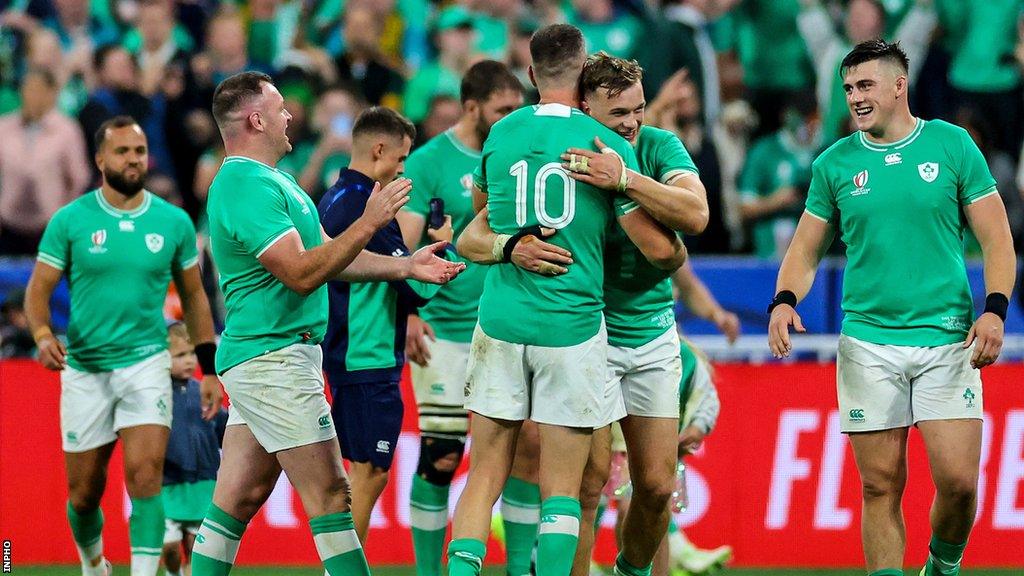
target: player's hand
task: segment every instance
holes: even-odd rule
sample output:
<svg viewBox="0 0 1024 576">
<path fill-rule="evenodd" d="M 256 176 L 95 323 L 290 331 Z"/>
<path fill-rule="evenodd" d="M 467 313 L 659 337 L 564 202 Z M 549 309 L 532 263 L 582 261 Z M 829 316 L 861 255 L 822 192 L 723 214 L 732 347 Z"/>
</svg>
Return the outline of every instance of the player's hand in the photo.
<svg viewBox="0 0 1024 576">
<path fill-rule="evenodd" d="M 570 148 L 560 156 L 563 161 L 562 166 L 571 178 L 602 189 L 616 191 L 622 175 L 623 164 L 618 154 L 614 152 L 597 152 L 576 148 Z M 595 144 L 599 150 L 608 148 L 599 138 L 595 137 Z"/>
<path fill-rule="evenodd" d="M 450 262 L 435 255 L 446 249 L 447 243 L 443 242 L 438 242 L 419 249 L 408 259 L 409 271 L 408 277 L 417 280 L 434 284 L 445 284 L 459 275 L 465 268 L 465 263 Z"/>
<path fill-rule="evenodd" d="M 408 359 L 423 367 L 428 366 L 431 357 L 429 347 L 427 343 L 427 338 L 436 343 L 436 337 L 433 329 L 430 324 L 423 320 L 417 315 L 411 313 L 408 317 L 406 343 L 406 355 Z"/>
<path fill-rule="evenodd" d="M 962 347 L 966 349 L 975 343 L 975 349 L 971 358 L 971 367 L 978 369 L 987 366 L 995 362 L 1000 353 L 1003 342 L 1004 330 L 1004 321 L 993 313 L 987 312 L 980 315 L 972 326 Z"/>
<path fill-rule="evenodd" d="M 445 215 L 444 224 L 439 228 L 434 229 L 427 227 L 426 234 L 432 242 L 440 242 L 451 243 L 453 239 L 454 235 L 452 224 L 452 219 L 450 215 Z"/>
<path fill-rule="evenodd" d="M 726 336 L 729 344 L 733 344 L 737 339 L 741 331 L 741 322 L 736 314 L 721 308 L 720 308 L 713 313 L 711 320 L 722 334 Z"/>
<path fill-rule="evenodd" d="M 203 376 L 200 385 L 200 389 L 202 416 L 203 420 L 210 421 L 217 415 L 221 407 L 223 396 L 221 384 L 217 376 L 212 374 Z"/>
<path fill-rule="evenodd" d="M 511 253 L 511 260 L 513 264 L 525 270 L 547 276 L 553 276 L 568 273 L 566 266 L 573 263 L 571 252 L 555 245 L 545 242 L 533 235 L 529 235 L 520 239 Z M 555 234 L 556 229 L 541 228 L 542 237 L 547 238 Z"/>
<path fill-rule="evenodd" d="M 412 180 L 400 177 L 382 187 L 376 182 L 367 202 L 363 214 L 359 219 L 364 219 L 376 230 L 381 229 L 393 220 L 400 209 L 409 201 L 409 197 L 412 187 Z"/>
<path fill-rule="evenodd" d="M 64 344 L 51 333 L 41 337 L 37 343 L 38 355 L 39 362 L 47 369 L 57 371 L 61 371 L 67 366 L 66 359 L 67 352 Z"/>
<path fill-rule="evenodd" d="M 689 425 L 679 434 L 679 457 L 695 453 L 700 447 L 703 442 L 706 435 L 700 428 L 694 425 Z"/>
<path fill-rule="evenodd" d="M 806 332 L 801 320 L 795 309 L 787 304 L 780 304 L 774 308 L 770 318 L 768 330 L 770 348 L 774 357 L 778 359 L 789 356 L 792 348 L 789 332 L 789 326 L 793 326 L 797 332 Z"/>
</svg>

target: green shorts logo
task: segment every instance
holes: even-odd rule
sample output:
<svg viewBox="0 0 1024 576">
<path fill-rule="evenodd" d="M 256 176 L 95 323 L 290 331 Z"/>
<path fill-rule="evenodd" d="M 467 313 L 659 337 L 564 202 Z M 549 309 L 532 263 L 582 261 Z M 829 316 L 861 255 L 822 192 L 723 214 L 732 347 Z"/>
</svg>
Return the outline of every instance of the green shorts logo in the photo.
<svg viewBox="0 0 1024 576">
<path fill-rule="evenodd" d="M 77 432 L 67 432 L 66 437 L 68 442 L 73 444 L 78 442 Z"/>
<path fill-rule="evenodd" d="M 854 422 L 862 422 L 865 420 L 864 411 L 863 409 L 852 409 L 849 413 L 849 419 Z"/>
<path fill-rule="evenodd" d="M 330 426 L 331 421 L 329 415 L 325 415 L 318 418 L 318 423 L 320 428 L 326 428 Z"/>
<path fill-rule="evenodd" d="M 430 385 L 431 395 L 443 395 L 444 391 L 444 385 L 441 383 L 435 383 Z"/>
<path fill-rule="evenodd" d="M 967 388 L 962 397 L 966 400 L 966 408 L 972 408 L 976 405 L 973 402 L 976 396 L 970 388 Z"/>
<path fill-rule="evenodd" d="M 196 534 L 195 539 L 196 544 L 200 544 L 204 543 L 206 539 L 204 535 L 200 533 L 201 534 Z"/>
<path fill-rule="evenodd" d="M 163 399 L 159 399 L 156 404 L 158 411 L 161 416 L 167 416 L 167 405 Z"/>
</svg>

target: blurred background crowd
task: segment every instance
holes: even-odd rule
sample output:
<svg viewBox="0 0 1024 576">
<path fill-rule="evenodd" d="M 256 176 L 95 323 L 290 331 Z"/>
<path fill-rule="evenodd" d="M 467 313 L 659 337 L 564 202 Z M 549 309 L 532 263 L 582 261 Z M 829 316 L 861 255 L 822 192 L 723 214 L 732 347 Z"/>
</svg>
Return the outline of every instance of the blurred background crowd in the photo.
<svg viewBox="0 0 1024 576">
<path fill-rule="evenodd" d="M 567 21 L 582 29 L 590 50 L 638 60 L 645 70 L 646 123 L 676 132 L 692 155 L 707 187 L 712 218 L 704 235 L 686 240 L 693 254 L 748 254 L 772 260 L 783 255 L 802 208 L 815 155 L 851 130 L 837 65 L 854 43 L 879 36 L 900 41 L 911 60 L 911 109 L 917 116 L 950 120 L 968 129 L 986 157 L 1008 210 L 1019 254 L 1024 233 L 1024 162 L 1020 162 L 1024 121 L 1024 0 L 100 0 L 0 0 L 0 256 L 32 257 L 47 221 L 58 208 L 98 183 L 91 135 L 105 119 L 127 113 L 138 119 L 148 135 L 150 150 L 149 190 L 182 206 L 195 220 L 203 242 L 205 197 L 224 153 L 209 108 L 217 82 L 241 70 L 262 70 L 274 76 L 293 118 L 288 130 L 294 150 L 279 163 L 316 200 L 348 162 L 352 121 L 363 107 L 380 104 L 398 109 L 418 125 L 418 145 L 452 126 L 460 116 L 459 83 L 464 70 L 481 58 L 508 62 L 528 89 L 529 37 L 540 25 Z"/>
</svg>

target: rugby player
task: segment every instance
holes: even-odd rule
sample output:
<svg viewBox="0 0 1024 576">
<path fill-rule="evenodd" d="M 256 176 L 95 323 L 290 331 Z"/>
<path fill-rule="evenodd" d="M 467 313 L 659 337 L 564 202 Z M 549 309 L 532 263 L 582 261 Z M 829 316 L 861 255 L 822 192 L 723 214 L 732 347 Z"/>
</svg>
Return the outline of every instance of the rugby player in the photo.
<svg viewBox="0 0 1024 576">
<path fill-rule="evenodd" d="M 620 388 L 607 386 L 606 332 L 602 315 L 603 253 L 607 228 L 616 217 L 628 236 L 642 251 L 643 257 L 669 271 L 682 264 L 686 253 L 679 238 L 643 210 L 635 210 L 628 199 L 571 178 L 557 159 L 568 148 L 590 146 L 596 137 L 609 144 L 609 156 L 615 155 L 618 165 L 612 172 L 618 192 L 626 191 L 636 159 L 628 142 L 577 109 L 579 76 L 586 58 L 581 31 L 570 25 L 552 25 L 538 31 L 531 40 L 531 78 L 542 96 L 539 105 L 518 110 L 493 126 L 473 182 L 481 192 L 475 198 L 476 208 L 487 206 L 490 225 L 498 234 L 492 248 L 495 257 L 506 263 L 514 246 L 528 236 L 536 237 L 541 226 L 559 230 L 555 242 L 573 254 L 573 266 L 562 274 L 536 275 L 503 262 L 488 269 L 470 356 L 465 406 L 475 414 L 470 426 L 474 439 L 468 483 L 457 507 L 449 549 L 450 573 L 456 576 L 479 573 L 484 555 L 490 510 L 509 474 L 517 433 L 527 417 L 538 424 L 540 451 L 541 522 L 537 538 L 538 574 L 568 575 L 580 535 L 580 487 L 594 432 L 625 415 Z"/>
<path fill-rule="evenodd" d="M 795 307 L 811 288 L 817 265 L 837 231 L 848 247 L 842 301 L 844 315 L 838 347 L 837 386 L 842 431 L 848 434 L 861 478 L 863 503 L 862 534 L 866 566 L 873 576 L 903 575 L 905 532 L 901 503 L 907 475 L 906 444 L 910 426 L 916 426 L 924 440 L 936 492 L 929 516 L 932 530 L 927 563 L 921 574 L 956 576 L 975 517 L 982 434 L 983 394 L 979 369 L 996 361 L 1001 348 L 1008 301 L 1015 279 L 1015 259 L 1006 213 L 985 160 L 966 130 L 940 120 L 925 121 L 912 115 L 908 105 L 907 58 L 898 44 L 876 40 L 859 43 L 840 63 L 844 89 L 856 132 L 834 144 L 814 161 L 806 206 L 779 271 L 775 296 L 770 307 L 769 346 L 776 357 L 788 356 L 792 350 L 788 326 L 805 331 Z M 963 254 L 965 223 L 982 247 L 987 298 L 984 311 L 975 319 Z"/>
<path fill-rule="evenodd" d="M 463 457 L 468 427 L 468 414 L 463 406 L 469 349 L 487 268 L 466 263 L 467 269 L 433 296 L 430 302 L 408 317 L 406 353 L 411 363 L 411 376 L 418 409 L 421 440 L 419 461 L 411 483 L 410 518 L 418 576 L 440 576 L 445 533 L 448 522 L 450 484 Z M 408 250 L 415 250 L 427 236 L 431 241 L 439 241 L 438 230 L 427 227 L 432 198 L 440 198 L 455 234 L 460 234 L 475 214 L 472 203 L 472 173 L 480 161 L 480 152 L 493 124 L 523 104 L 522 85 L 504 63 L 484 59 L 470 67 L 461 81 L 462 116 L 455 125 L 414 151 L 405 164 L 405 176 L 414 182 L 409 202 L 397 216 Z M 531 532 L 526 538 L 525 563 L 520 562 L 521 575 L 529 568 L 529 556 L 536 535 L 536 523 L 534 519 Z M 506 524 L 508 534 L 519 534 L 522 523 Z M 532 515 L 540 513 L 538 499 Z"/>
<path fill-rule="evenodd" d="M 634 484 L 633 504 L 625 521 L 625 532 L 630 535 L 616 560 L 616 569 L 623 574 L 647 574 L 668 525 L 667 505 L 675 484 L 677 410 L 681 367 L 674 317 L 672 284 L 668 273 L 651 264 L 627 238 L 619 226 L 611 226 L 605 250 L 604 287 L 605 316 L 608 327 L 609 388 L 622 390 L 628 415 L 621 424 L 630 452 L 630 466 Z M 643 125 L 644 102 L 641 68 L 634 62 L 599 53 L 588 58 L 582 73 L 583 109 L 635 145 L 640 171 L 630 171 L 626 192 L 634 210 L 639 206 L 662 222 L 684 232 L 699 233 L 707 223 L 707 207 L 704 189 L 691 158 L 677 137 L 671 132 Z M 586 574 L 593 540 L 593 523 L 602 489 L 608 478 L 610 451 L 606 430 L 597 431 L 582 490 L 583 522 L 574 574 Z M 562 155 L 572 178 L 613 190 L 619 181 L 614 172 L 619 162 L 615 155 L 574 148 Z M 480 218 L 458 242 L 469 258 L 490 261 L 485 249 L 495 238 Z M 522 262 L 527 269 L 540 270 L 542 266 L 566 265 L 564 250 L 534 238 L 530 245 L 540 252 L 537 262 Z M 573 165 L 572 156 L 589 158 L 588 166 Z M 603 141 L 593 143 L 604 149 Z"/>
<path fill-rule="evenodd" d="M 110 574 L 110 565 L 103 557 L 103 514 L 99 506 L 105 487 L 110 456 L 118 439 L 123 442 L 126 486 L 132 505 L 129 527 L 132 576 L 151 576 L 157 573 L 163 540 L 164 512 L 161 496 L 164 458 L 172 419 L 171 364 L 162 304 L 172 277 L 181 297 L 186 322 L 204 374 L 201 389 L 204 419 L 210 420 L 220 407 L 221 389 L 214 368 L 214 330 L 209 306 L 200 278 L 195 229 L 186 213 L 144 189 L 148 163 L 147 138 L 137 122 L 130 117 L 118 116 L 101 124 L 95 136 L 96 164 L 102 174 L 101 188 L 80 197 L 58 211 L 47 225 L 26 293 L 26 312 L 42 365 L 61 372 L 61 427 L 69 491 L 67 514 L 85 576 Z M 50 325 L 50 296 L 65 273 L 71 288 L 71 307 L 67 347 L 53 335 Z"/>
<path fill-rule="evenodd" d="M 230 574 L 245 526 L 268 498 L 283 468 L 303 503 L 320 558 L 330 576 L 370 573 L 350 513 L 348 481 L 342 466 L 340 451 L 324 390 L 321 348 L 328 317 L 327 280 L 401 280 L 412 278 L 440 284 L 457 274 L 461 266 L 435 257 L 430 246 L 407 259 L 376 255 L 363 250 L 376 231 L 388 224 L 408 198 L 408 184 L 400 179 L 383 186 L 375 184 L 361 216 L 333 240 L 321 228 L 313 201 L 290 176 L 273 166 L 292 148 L 285 131 L 291 117 L 269 75 L 245 71 L 222 81 L 214 94 L 213 113 L 228 153 L 211 186 L 208 203 L 212 246 L 228 313 L 217 357 L 217 370 L 232 400 L 223 446 L 223 457 L 211 507 L 196 537 L 192 572 L 198 576 Z"/>
</svg>

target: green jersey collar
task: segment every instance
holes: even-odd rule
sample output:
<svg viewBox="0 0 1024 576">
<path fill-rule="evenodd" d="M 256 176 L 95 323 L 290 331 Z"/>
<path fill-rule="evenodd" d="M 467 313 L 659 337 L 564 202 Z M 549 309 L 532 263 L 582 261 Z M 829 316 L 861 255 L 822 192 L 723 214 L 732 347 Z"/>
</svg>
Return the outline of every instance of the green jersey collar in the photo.
<svg viewBox="0 0 1024 576">
<path fill-rule="evenodd" d="M 261 166 L 265 167 L 271 171 L 278 172 L 279 170 L 274 167 L 254 159 L 248 157 L 240 156 L 228 156 L 223 159 L 222 165 L 224 164 L 241 161 L 254 163 Z"/>
<path fill-rule="evenodd" d="M 481 157 L 481 152 L 470 149 L 466 145 L 462 143 L 454 133 L 454 128 L 450 128 L 443 133 L 454 147 L 461 152 L 475 159 Z"/>
<path fill-rule="evenodd" d="M 916 139 L 923 129 L 926 122 L 920 118 L 916 118 L 916 124 L 910 133 L 902 139 L 892 143 L 882 145 L 868 141 L 863 131 L 858 132 L 858 137 L 861 144 L 866 148 L 873 151 L 883 152 L 887 152 L 900 149 L 908 145 Z"/>
<path fill-rule="evenodd" d="M 132 218 L 138 217 L 145 213 L 151 205 L 152 201 L 152 197 L 151 193 L 145 190 L 141 192 L 144 196 L 141 205 L 133 210 L 123 210 L 115 207 L 108 202 L 103 195 L 101 189 L 96 189 L 95 194 L 98 204 L 104 211 L 113 216 L 119 218 L 125 217 Z"/>
<path fill-rule="evenodd" d="M 537 116 L 547 116 L 562 117 L 566 118 L 570 117 L 573 112 L 578 110 L 564 104 L 556 103 L 534 105 L 534 114 Z"/>
</svg>

